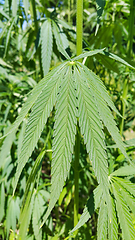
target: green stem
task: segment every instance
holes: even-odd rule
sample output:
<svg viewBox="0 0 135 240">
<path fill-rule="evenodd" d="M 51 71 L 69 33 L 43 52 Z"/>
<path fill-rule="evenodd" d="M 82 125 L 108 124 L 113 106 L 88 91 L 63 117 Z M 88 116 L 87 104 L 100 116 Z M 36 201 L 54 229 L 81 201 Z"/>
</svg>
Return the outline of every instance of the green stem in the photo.
<svg viewBox="0 0 135 240">
<path fill-rule="evenodd" d="M 31 2 L 31 6 L 33 14 L 34 21 L 35 27 L 35 34 L 37 35 L 39 28 L 37 19 L 36 8 L 35 0 L 31 0 L 30 4 Z M 38 54 L 39 62 L 40 70 L 41 78 L 43 78 L 42 61 L 41 63 L 41 49 L 38 49 Z"/>
<path fill-rule="evenodd" d="M 78 221 L 78 215 L 79 197 L 79 169 L 78 171 L 79 163 L 80 145 L 80 136 L 79 123 L 77 123 L 77 131 L 75 145 L 75 165 L 74 178 L 75 182 L 74 183 L 75 187 L 74 198 L 74 228 L 77 225 Z M 77 23 L 77 40 L 76 45 L 77 43 L 76 49 L 77 55 L 81 54 L 82 52 L 82 46 L 83 28 L 83 0 L 77 0 L 77 15 L 76 19 Z M 77 231 L 74 233 L 77 234 Z"/>
<path fill-rule="evenodd" d="M 80 55 L 82 52 L 82 45 L 83 29 L 83 0 L 77 0 L 77 20 L 76 18 L 77 24 L 77 48 L 76 46 L 77 55 Z"/>
<path fill-rule="evenodd" d="M 135 8 L 134 3 L 135 5 L 135 0 L 130 0 L 130 7 L 129 24 L 129 31 L 127 47 L 127 56 L 130 60 L 131 57 L 133 41 L 134 22 L 134 18 Z M 120 124 L 120 133 L 122 137 L 124 126 L 124 120 L 126 108 L 126 103 L 128 91 L 128 79 L 129 79 L 127 75 L 124 83 L 122 99 L 121 108 L 121 114 L 123 117 Z M 128 67 L 127 70 L 128 72 Z"/>
</svg>

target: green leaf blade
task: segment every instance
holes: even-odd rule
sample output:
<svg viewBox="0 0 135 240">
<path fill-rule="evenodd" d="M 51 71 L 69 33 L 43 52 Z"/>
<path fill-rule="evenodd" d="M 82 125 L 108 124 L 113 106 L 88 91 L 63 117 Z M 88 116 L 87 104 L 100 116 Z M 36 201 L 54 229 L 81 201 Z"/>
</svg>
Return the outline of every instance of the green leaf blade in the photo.
<svg viewBox="0 0 135 240">
<path fill-rule="evenodd" d="M 51 197 L 48 209 L 43 221 L 42 225 L 43 225 L 50 213 L 55 204 L 58 199 L 63 187 L 65 181 L 67 177 L 70 167 L 70 163 L 72 159 L 73 148 L 75 140 L 76 128 L 77 121 L 76 116 L 77 116 L 76 109 L 76 95 L 72 74 L 72 68 L 69 66 L 61 82 L 61 86 L 59 92 L 56 105 L 56 112 L 54 128 L 55 129 L 54 133 L 54 137 L 52 151 L 53 149 L 52 160 L 52 168 L 51 175 L 52 173 L 51 186 Z"/>
<path fill-rule="evenodd" d="M 131 215 L 129 211 L 129 209 L 125 202 L 123 198 L 119 187 L 117 183 L 115 182 L 111 185 L 113 186 L 113 190 L 116 201 L 116 207 L 120 223 L 121 228 L 122 230 L 122 234 L 124 239 L 133 240 L 135 237 L 135 231 L 132 221 Z"/>
<path fill-rule="evenodd" d="M 121 167 L 119 169 L 111 173 L 111 176 L 127 176 L 134 175 L 135 173 L 135 166 L 133 165 L 129 165 Z"/>
<path fill-rule="evenodd" d="M 44 73 L 45 76 L 48 72 L 50 67 L 52 51 L 52 44 L 53 40 L 52 35 L 52 31 L 51 20 L 49 19 L 47 19 L 43 24 L 41 28 L 41 44 L 42 42 L 41 49 L 42 61 L 42 65 Z"/>
<path fill-rule="evenodd" d="M 76 67 L 75 72 L 75 78 L 77 82 L 78 94 L 78 111 L 79 123 L 81 131 L 81 132 L 84 136 L 84 142 L 86 145 L 87 151 L 89 154 L 90 161 L 92 161 L 92 164 L 99 183 L 101 183 L 108 188 L 108 175 L 107 162 L 106 160 L 107 158 L 105 150 L 106 148 L 104 142 L 104 136 L 102 128 L 103 128 L 100 119 L 97 109 L 96 103 L 90 88 L 87 83 L 87 79 L 85 79 L 83 73 L 79 67 L 80 72 L 79 72 Z"/>
<path fill-rule="evenodd" d="M 98 218 L 97 233 L 97 240 L 103 240 L 107 239 L 107 223 L 108 219 L 107 210 L 107 205 L 105 203 L 104 198 L 102 198 L 100 205 L 99 213 Z"/>
<path fill-rule="evenodd" d="M 107 105 L 109 105 L 114 111 L 118 112 L 115 107 L 109 96 L 106 91 L 105 88 L 101 82 L 101 81 L 95 74 L 88 70 L 85 66 L 80 63 L 81 66 L 85 71 L 86 73 L 86 78 L 84 72 L 85 81 L 88 81 L 88 86 L 90 86 L 92 91 L 92 93 L 97 103 L 97 106 L 100 117 L 104 124 L 107 128 L 114 140 L 123 154 L 128 160 L 130 163 L 131 161 L 130 159 L 126 152 L 121 136 L 115 122 L 112 114 L 111 111 Z M 81 68 L 80 67 L 80 72 L 81 70 Z"/>
<path fill-rule="evenodd" d="M 26 163 L 31 155 L 32 151 L 33 151 L 38 140 L 49 116 L 56 101 L 59 84 L 61 76 L 60 66 L 58 72 L 57 70 L 54 74 L 43 87 L 41 93 L 36 100 L 29 118 L 25 133 L 23 142 L 20 156 L 19 156 L 17 169 L 15 177 L 14 187 L 14 191 L 15 191 L 19 177 Z"/>
<path fill-rule="evenodd" d="M 108 213 L 108 232 L 109 240 L 117 240 L 118 238 L 118 225 L 117 221 L 116 212 L 114 200 L 111 196 L 110 194 L 110 201 Z"/>
<path fill-rule="evenodd" d="M 66 42 L 68 41 L 66 39 L 65 41 L 66 35 L 63 39 L 63 35 L 61 35 L 65 33 L 60 32 L 60 30 L 56 23 L 53 21 L 52 20 L 53 27 L 53 31 L 57 46 L 59 51 L 63 54 L 65 58 L 69 60 L 70 58 L 66 51 L 65 50 L 65 46 L 67 46 Z"/>
<path fill-rule="evenodd" d="M 95 49 L 97 50 L 89 51 L 85 52 L 81 54 L 80 55 L 73 58 L 72 61 L 75 61 L 80 59 L 83 58 L 95 55 L 101 52 L 102 53 L 104 49 Z"/>
</svg>

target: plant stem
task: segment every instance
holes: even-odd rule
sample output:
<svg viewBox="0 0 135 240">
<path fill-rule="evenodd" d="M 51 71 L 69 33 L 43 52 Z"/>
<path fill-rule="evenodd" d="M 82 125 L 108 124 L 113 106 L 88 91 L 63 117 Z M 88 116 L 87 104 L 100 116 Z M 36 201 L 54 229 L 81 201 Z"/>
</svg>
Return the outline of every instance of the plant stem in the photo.
<svg viewBox="0 0 135 240">
<path fill-rule="evenodd" d="M 74 198 L 74 228 L 77 225 L 78 221 L 78 215 L 79 197 L 79 169 L 78 171 L 79 163 L 80 145 L 80 134 L 79 123 L 77 123 L 77 131 L 75 145 L 75 165 L 74 178 L 75 182 L 74 183 L 75 187 Z M 77 55 L 81 54 L 82 52 L 82 44 L 83 26 L 83 0 L 77 0 L 77 15 L 76 19 L 77 23 L 77 36 L 76 49 Z M 77 231 L 74 233 L 77 234 Z"/>
<path fill-rule="evenodd" d="M 130 7 L 129 24 L 129 31 L 127 47 L 127 56 L 130 60 L 131 56 L 133 42 L 133 38 L 134 24 L 134 12 L 135 14 L 134 0 L 130 0 Z M 122 137 L 124 126 L 124 119 L 126 107 L 126 102 L 128 91 L 128 81 L 129 77 L 127 75 L 124 83 L 122 99 L 121 108 L 121 114 L 123 117 L 121 121 L 120 128 L 120 133 Z M 128 72 L 128 67 L 127 70 Z"/>
<path fill-rule="evenodd" d="M 36 10 L 35 0 L 31 0 L 30 4 L 31 2 L 31 4 L 33 15 L 35 26 L 35 34 L 38 34 L 39 27 L 38 24 Z M 41 59 L 41 49 L 38 49 L 38 54 L 39 62 L 40 70 L 41 78 L 43 78 L 43 73 Z"/>
<path fill-rule="evenodd" d="M 83 29 L 83 0 L 77 0 L 77 20 L 76 18 L 77 24 L 77 43 L 76 41 L 77 45 L 76 50 L 77 51 L 77 55 L 80 55 L 82 52 L 82 45 Z"/>
</svg>

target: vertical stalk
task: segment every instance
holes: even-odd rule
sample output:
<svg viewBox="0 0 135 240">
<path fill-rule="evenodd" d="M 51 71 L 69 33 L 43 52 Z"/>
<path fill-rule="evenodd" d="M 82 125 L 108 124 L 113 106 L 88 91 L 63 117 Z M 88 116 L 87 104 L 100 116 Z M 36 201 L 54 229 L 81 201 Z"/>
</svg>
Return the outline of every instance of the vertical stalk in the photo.
<svg viewBox="0 0 135 240">
<path fill-rule="evenodd" d="M 80 136 L 79 123 L 77 123 L 77 131 L 75 145 L 75 168 L 74 175 L 75 183 L 74 181 L 75 186 L 74 201 L 74 226 L 76 226 L 78 222 L 78 215 L 79 197 L 79 169 L 78 171 L 79 163 L 80 145 Z M 77 26 L 77 36 L 76 49 L 77 55 L 80 55 L 82 52 L 82 46 L 83 28 L 83 0 L 77 0 L 77 14 L 76 18 Z M 77 231 L 74 233 L 77 234 Z"/>
<path fill-rule="evenodd" d="M 77 55 L 80 55 L 82 52 L 82 44 L 83 28 L 83 0 L 77 0 L 77 15 L 76 19 L 77 25 L 77 40 L 76 45 L 77 43 L 76 52 L 77 50 Z"/>
<path fill-rule="evenodd" d="M 135 0 L 130 0 L 130 7 L 129 24 L 129 31 L 127 47 L 127 56 L 130 60 L 131 57 L 133 41 L 133 37 L 134 25 L 134 18 L 135 8 L 134 3 L 135 5 Z M 128 91 L 128 77 L 127 75 L 124 83 L 122 99 L 121 108 L 121 114 L 123 117 L 121 121 L 120 128 L 120 133 L 122 137 L 124 126 L 124 119 L 126 107 L 126 102 Z M 128 72 L 128 67 L 127 70 Z"/>
<path fill-rule="evenodd" d="M 35 27 L 35 32 L 37 35 L 39 28 L 37 19 L 36 8 L 35 0 L 31 0 L 30 4 L 31 2 L 31 4 L 33 15 Z M 43 78 L 43 73 L 41 59 L 41 49 L 39 49 L 38 54 L 40 68 L 41 78 Z"/>
</svg>

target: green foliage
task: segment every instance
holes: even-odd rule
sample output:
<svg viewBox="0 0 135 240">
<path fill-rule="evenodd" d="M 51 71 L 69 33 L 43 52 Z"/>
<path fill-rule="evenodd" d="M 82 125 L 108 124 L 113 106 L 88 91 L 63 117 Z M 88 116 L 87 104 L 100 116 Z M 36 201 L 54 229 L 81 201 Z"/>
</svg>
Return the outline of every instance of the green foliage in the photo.
<svg viewBox="0 0 135 240">
<path fill-rule="evenodd" d="M 133 61 L 134 57 L 134 15 L 133 0 L 129 1 L 83 1 L 83 27 L 84 31 L 83 38 L 83 45 L 84 51 L 76 57 L 76 37 L 75 1 L 27 1 L 19 2 L 15 0 L 11 1 L 6 1 L 0 3 L 0 99 L 0 232 L 0 238 L 4 240 L 27 239 L 39 240 L 66 239 L 107 239 L 111 240 L 124 239 L 135 239 L 135 140 L 134 136 L 135 97 L 134 93 L 135 81 L 134 69 L 135 65 Z M 79 185 L 77 202 L 72 202 L 76 195 L 76 184 L 75 180 L 76 172 L 79 178 Z M 79 220 L 76 226 L 73 220 L 75 213 Z M 78 210 L 74 213 L 73 206 L 79 202 Z M 79 161 L 76 166 L 76 151 L 78 155 Z M 80 146 L 76 144 L 77 140 Z"/>
<path fill-rule="evenodd" d="M 44 70 L 44 74 L 45 76 L 48 72 L 50 67 L 51 58 L 52 48 L 52 35 L 51 22 L 49 19 L 45 21 L 42 26 L 41 30 L 41 34 L 42 48 L 42 65 Z"/>
</svg>

